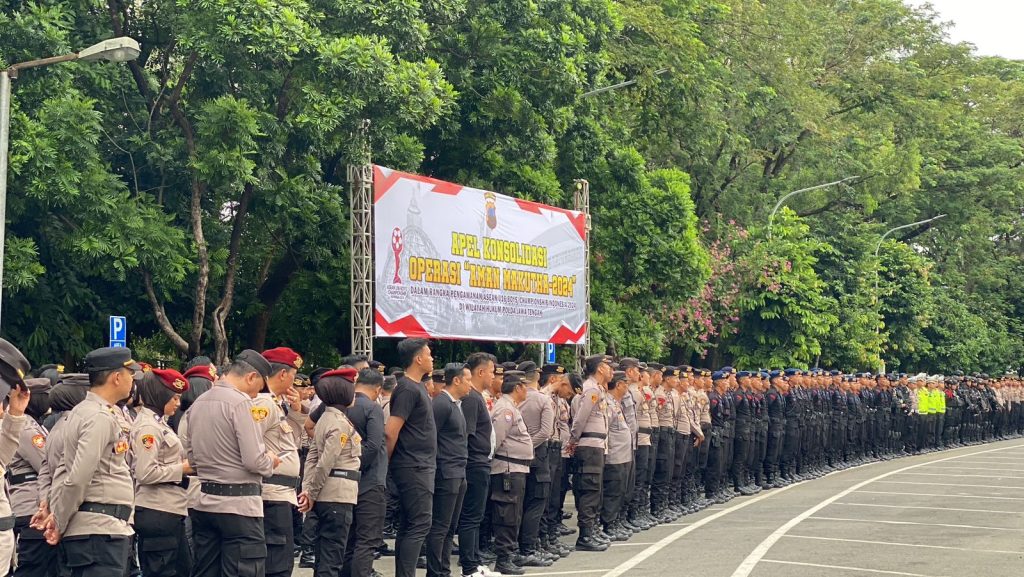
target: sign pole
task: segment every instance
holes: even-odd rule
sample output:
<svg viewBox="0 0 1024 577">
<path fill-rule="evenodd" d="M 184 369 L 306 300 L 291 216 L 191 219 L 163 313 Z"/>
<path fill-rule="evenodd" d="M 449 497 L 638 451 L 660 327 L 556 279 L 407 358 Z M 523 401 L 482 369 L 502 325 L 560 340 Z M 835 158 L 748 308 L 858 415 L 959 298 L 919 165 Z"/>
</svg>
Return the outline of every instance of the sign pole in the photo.
<svg viewBox="0 0 1024 577">
<path fill-rule="evenodd" d="M 350 217 L 351 235 L 350 256 L 351 336 L 353 353 L 372 357 L 373 353 L 373 239 L 372 205 L 373 201 L 373 171 L 368 134 L 370 123 L 369 119 L 364 119 L 356 135 L 361 147 L 360 165 L 348 165 L 348 178 L 350 185 Z"/>
<path fill-rule="evenodd" d="M 589 197 L 589 182 L 584 179 L 575 179 L 574 210 L 584 213 L 586 221 L 586 237 L 584 245 L 584 273 L 585 295 L 585 314 L 586 330 L 584 336 L 585 340 L 583 344 L 576 344 L 576 367 L 578 371 L 582 371 L 582 360 L 590 354 L 591 311 L 590 274 L 590 234 L 592 226 Z"/>
</svg>

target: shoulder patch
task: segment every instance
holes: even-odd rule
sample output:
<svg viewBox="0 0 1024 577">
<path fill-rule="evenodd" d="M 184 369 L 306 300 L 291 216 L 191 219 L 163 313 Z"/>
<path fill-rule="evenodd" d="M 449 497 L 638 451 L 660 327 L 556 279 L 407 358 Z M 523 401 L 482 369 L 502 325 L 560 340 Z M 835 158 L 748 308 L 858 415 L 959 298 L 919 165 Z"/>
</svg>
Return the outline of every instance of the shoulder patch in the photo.
<svg viewBox="0 0 1024 577">
<path fill-rule="evenodd" d="M 346 446 L 349 440 L 349 436 L 348 435 L 344 433 L 340 435 L 340 443 L 342 447 Z"/>
<path fill-rule="evenodd" d="M 118 440 L 114 447 L 114 453 L 119 455 L 126 453 L 129 449 L 129 445 L 128 440 L 122 437 L 122 438 Z"/>
<path fill-rule="evenodd" d="M 503 414 L 503 418 L 507 423 L 511 423 L 513 419 L 513 412 L 510 410 L 506 410 Z"/>
<path fill-rule="evenodd" d="M 251 413 L 254 421 L 259 422 L 265 419 L 269 416 L 269 411 L 265 407 L 261 407 L 257 406 L 251 408 Z"/>
<path fill-rule="evenodd" d="M 34 447 L 38 449 L 44 449 L 46 442 L 46 437 L 41 434 L 37 434 L 32 437 L 31 441 Z"/>
<path fill-rule="evenodd" d="M 595 392 L 590 395 L 590 399 L 592 403 L 597 403 L 599 397 L 598 393 Z"/>
<path fill-rule="evenodd" d="M 145 450 L 151 450 L 155 446 L 156 442 L 155 436 L 151 434 L 145 434 L 147 435 L 142 435 L 140 440 L 142 445 Z"/>
</svg>

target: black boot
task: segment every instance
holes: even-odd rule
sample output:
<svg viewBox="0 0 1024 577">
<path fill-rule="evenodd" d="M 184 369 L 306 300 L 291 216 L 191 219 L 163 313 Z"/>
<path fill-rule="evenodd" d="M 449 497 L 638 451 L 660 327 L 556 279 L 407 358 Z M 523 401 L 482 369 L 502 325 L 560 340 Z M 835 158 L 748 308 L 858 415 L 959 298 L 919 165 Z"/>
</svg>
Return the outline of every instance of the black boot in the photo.
<svg viewBox="0 0 1024 577">
<path fill-rule="evenodd" d="M 575 547 L 577 551 L 586 551 L 601 552 L 605 551 L 609 548 L 609 544 L 601 542 L 595 539 L 592 529 L 580 527 L 580 535 L 576 542 Z M 499 567 L 495 567 L 497 571 L 504 573 Z"/>
</svg>

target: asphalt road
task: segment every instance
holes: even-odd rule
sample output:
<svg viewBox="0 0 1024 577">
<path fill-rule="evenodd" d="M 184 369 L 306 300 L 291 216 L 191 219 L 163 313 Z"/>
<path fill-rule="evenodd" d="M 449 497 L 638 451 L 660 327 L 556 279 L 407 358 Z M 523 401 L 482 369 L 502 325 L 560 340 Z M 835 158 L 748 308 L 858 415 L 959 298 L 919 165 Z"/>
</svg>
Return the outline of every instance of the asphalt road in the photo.
<svg viewBox="0 0 1024 577">
<path fill-rule="evenodd" d="M 599 577 L 837 577 L 875 575 L 896 575 L 914 577 L 1018 577 L 1024 573 L 1024 440 L 1020 439 L 869 464 L 750 497 L 742 497 L 641 533 L 603 553 L 576 552 L 550 567 L 528 569 L 528 575 Z M 393 576 L 393 558 L 378 559 L 374 567 L 388 577 Z M 311 577 L 311 570 L 296 570 L 298 577 Z M 453 558 L 453 570 L 458 577 L 458 565 Z M 575 536 L 564 537 L 571 544 Z"/>
</svg>

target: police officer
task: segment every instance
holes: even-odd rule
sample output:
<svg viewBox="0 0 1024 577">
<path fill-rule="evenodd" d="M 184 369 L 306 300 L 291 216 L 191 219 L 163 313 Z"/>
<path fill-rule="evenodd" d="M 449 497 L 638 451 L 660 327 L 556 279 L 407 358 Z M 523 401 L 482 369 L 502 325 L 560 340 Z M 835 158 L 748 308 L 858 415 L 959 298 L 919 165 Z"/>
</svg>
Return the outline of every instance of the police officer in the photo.
<svg viewBox="0 0 1024 577">
<path fill-rule="evenodd" d="M 57 559 L 56 549 L 45 542 L 42 532 L 29 526 L 31 517 L 35 514 L 41 501 L 41 485 L 38 476 L 43 467 L 46 456 L 45 450 L 48 433 L 41 423 L 49 408 L 49 393 L 52 381 L 48 378 L 24 379 L 31 396 L 25 412 L 31 418 L 26 420 L 19 437 L 19 444 L 9 469 L 10 498 L 12 511 L 16 518 L 15 533 L 17 540 L 17 555 L 18 563 L 14 575 L 22 577 L 45 577 L 56 573 Z"/>
<path fill-rule="evenodd" d="M 383 377 L 378 370 L 371 368 L 361 369 L 357 377 L 353 404 L 344 411 L 361 439 L 360 474 L 358 482 L 358 495 L 353 511 L 353 517 L 341 573 L 342 577 L 369 575 L 373 573 L 374 554 L 383 529 L 385 512 L 385 484 L 387 465 L 386 448 L 384 438 L 384 412 L 376 401 L 383 383 Z"/>
<path fill-rule="evenodd" d="M 635 482 L 632 501 L 628 504 L 627 522 L 642 529 L 648 529 L 652 526 L 644 512 L 649 510 L 649 496 L 648 492 L 649 482 L 648 466 L 650 459 L 652 430 L 653 392 L 649 388 L 649 373 L 638 363 L 634 364 L 623 358 L 620 363 L 628 382 L 628 393 L 632 398 L 637 418 L 637 445 L 634 455 Z"/>
<path fill-rule="evenodd" d="M 131 394 L 134 374 L 140 367 L 131 357 L 130 348 L 102 348 L 90 352 L 83 362 L 89 377 L 90 389 L 84 401 L 73 408 L 61 429 L 63 456 L 59 463 L 50 463 L 53 473 L 49 502 L 50 514 L 44 533 L 51 544 L 62 543 L 62 565 L 71 567 L 71 576 L 99 574 L 117 575 L 125 571 L 130 551 L 132 530 L 128 524 L 134 501 L 134 485 L 126 458 L 129 448 L 128 425 L 117 405 Z M 95 471 L 105 471 L 105 475 L 95 475 Z"/>
<path fill-rule="evenodd" d="M 728 416 L 725 402 L 727 394 L 727 381 L 728 377 L 724 372 L 716 371 L 711 375 L 713 387 L 708 393 L 711 422 L 711 429 L 709 443 L 709 450 L 705 480 L 705 495 L 708 500 L 721 504 L 725 503 L 726 499 L 721 490 L 720 484 L 724 469 L 724 455 L 725 432 Z"/>
<path fill-rule="evenodd" d="M 526 485 L 526 478 L 533 460 L 533 442 L 522 416 L 517 407 L 527 399 L 527 388 L 524 374 L 519 371 L 506 371 L 501 389 L 502 395 L 495 403 L 491 416 L 495 439 L 495 449 L 491 470 L 491 490 L 490 494 L 491 520 L 497 558 L 495 570 L 501 574 L 518 575 L 524 574 L 525 570 L 515 562 L 518 545 L 518 536 Z"/>
<path fill-rule="evenodd" d="M 534 456 L 527 477 L 519 539 L 521 557 L 517 559 L 517 564 L 529 567 L 546 567 L 551 565 L 554 561 L 546 551 L 541 551 L 539 537 L 540 525 L 551 487 L 550 468 L 548 462 L 548 443 L 554 431 L 554 407 L 551 398 L 539 391 L 539 372 L 537 364 L 531 361 L 525 361 L 518 366 L 518 370 L 523 373 L 527 390 L 526 399 L 517 406 L 532 440 Z"/>
<path fill-rule="evenodd" d="M 570 554 L 571 549 L 559 541 L 561 522 L 561 486 L 565 468 L 562 455 L 564 446 L 568 445 L 570 434 L 570 411 L 569 400 L 575 395 L 563 366 L 548 363 L 541 369 L 541 381 L 542 391 L 552 399 L 555 411 L 554 429 L 549 445 L 549 462 L 552 484 L 542 523 L 542 544 L 548 552 L 563 558 Z"/>
<path fill-rule="evenodd" d="M 188 389 L 188 384 L 183 375 L 172 369 L 154 369 L 144 372 L 137 385 L 140 408 L 130 431 L 130 441 L 133 458 L 132 468 L 137 485 L 136 491 L 134 524 L 138 537 L 139 565 L 144 574 L 160 577 L 186 577 L 191 571 L 191 555 L 185 535 L 185 520 L 187 513 L 186 486 L 189 474 L 193 472 L 179 438 L 165 420 L 176 414 L 180 401 L 180 395 Z"/>
<path fill-rule="evenodd" d="M 678 518 L 678 514 L 670 510 L 670 491 L 675 451 L 675 405 L 673 392 L 678 381 L 679 370 L 671 365 L 663 368 L 661 385 L 654 392 L 657 418 L 659 423 L 659 436 L 658 451 L 652 483 L 652 510 L 659 522 L 666 523 Z"/>
<path fill-rule="evenodd" d="M 195 551 L 192 577 L 218 577 L 222 575 L 253 577 L 264 575 L 267 551 L 263 520 L 262 479 L 271 475 L 282 459 L 266 449 L 260 423 L 268 418 L 264 408 L 255 406 L 253 400 L 265 386 L 265 379 L 271 375 L 271 365 L 260 353 L 247 349 L 238 354 L 211 390 L 197 398 L 184 418 L 188 432 L 183 444 L 201 483 L 200 493 L 190 513 Z"/>
<path fill-rule="evenodd" d="M 21 432 L 29 419 L 24 416 L 30 397 L 29 389 L 25 381 L 30 369 L 29 363 L 22 353 L 8 341 L 0 338 L 0 399 L 9 398 L 7 413 L 0 421 L 0 475 L 8 470 L 15 453 L 18 449 Z M 15 541 L 14 530 L 16 519 L 8 500 L 6 488 L 0 494 L 0 565 L 5 573 L 10 566 L 15 552 Z"/>
<path fill-rule="evenodd" d="M 610 544 L 596 538 L 599 509 L 601 502 L 604 464 L 607 445 L 608 424 L 603 397 L 612 373 L 608 358 L 604 355 L 594 355 L 584 359 L 584 373 L 585 379 L 581 393 L 573 399 L 572 408 L 573 423 L 570 431 L 569 454 L 574 455 L 577 462 L 578 472 L 573 481 L 573 487 L 576 494 L 577 517 L 579 533 L 575 549 L 585 551 L 605 551 Z"/>
<path fill-rule="evenodd" d="M 780 473 L 780 462 L 784 445 L 784 436 L 786 431 L 785 410 L 785 401 L 781 391 L 784 386 L 784 376 L 782 371 L 774 370 L 769 373 L 770 383 L 769 387 L 765 394 L 766 409 L 768 421 L 768 439 L 767 452 L 764 466 L 768 482 L 773 487 L 778 488 L 784 486 Z"/>
<path fill-rule="evenodd" d="M 345 558 L 354 506 L 359 492 L 360 468 L 360 457 L 362 453 L 362 439 L 344 412 L 353 402 L 356 371 L 353 367 L 325 372 L 317 382 L 317 393 L 325 409 L 315 424 L 313 442 L 307 455 L 301 494 L 298 498 L 300 511 L 305 512 L 316 508 L 318 532 L 315 544 L 314 577 L 335 577 Z"/>
<path fill-rule="evenodd" d="M 620 525 L 619 519 L 626 496 L 626 488 L 629 483 L 629 464 L 633 457 L 632 434 L 622 410 L 622 400 L 626 395 L 626 374 L 616 370 L 607 386 L 608 390 L 603 398 L 608 421 L 608 452 L 606 456 L 602 478 L 602 502 L 601 519 L 604 531 L 613 541 L 625 541 L 633 534 Z"/>
</svg>

